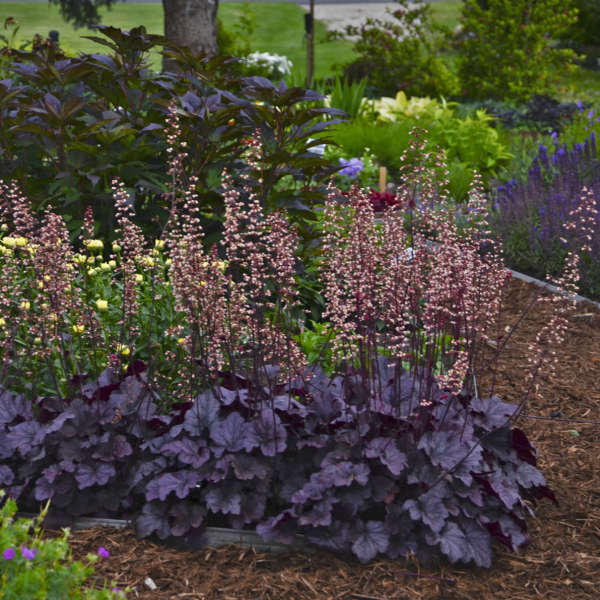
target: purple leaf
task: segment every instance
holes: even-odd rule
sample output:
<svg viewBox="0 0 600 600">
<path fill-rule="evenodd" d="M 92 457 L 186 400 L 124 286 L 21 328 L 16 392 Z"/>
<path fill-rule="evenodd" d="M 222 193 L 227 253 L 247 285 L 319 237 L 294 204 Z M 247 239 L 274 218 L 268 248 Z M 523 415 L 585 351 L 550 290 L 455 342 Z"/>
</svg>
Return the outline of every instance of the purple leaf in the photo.
<svg viewBox="0 0 600 600">
<path fill-rule="evenodd" d="M 516 480 L 522 487 L 526 488 L 546 485 L 546 481 L 540 471 L 535 467 L 525 462 L 520 462 L 516 468 Z"/>
<path fill-rule="evenodd" d="M 361 522 L 359 526 L 358 535 L 352 545 L 353 552 L 362 563 L 367 563 L 379 553 L 383 553 L 387 550 L 389 543 L 389 536 L 383 523 L 378 521 L 368 521 L 366 522 Z"/>
<path fill-rule="evenodd" d="M 507 418 L 511 416 L 516 409 L 516 405 L 502 402 L 496 395 L 489 398 L 481 398 L 477 397 L 472 399 L 470 403 L 472 409 L 479 414 L 475 422 L 479 424 L 484 424 L 488 430 L 492 430 L 501 427 L 506 424 Z"/>
<path fill-rule="evenodd" d="M 51 482 L 45 477 L 40 477 L 36 482 L 34 490 L 34 496 L 37 501 L 43 501 L 53 497 L 54 493 L 54 487 Z"/>
<path fill-rule="evenodd" d="M 335 499 L 328 498 L 316 504 L 315 504 L 311 510 L 301 515 L 298 520 L 299 525 L 309 525 L 313 527 L 324 526 L 329 526 L 332 521 L 332 509 L 336 501 Z"/>
<path fill-rule="evenodd" d="M 250 433 L 250 426 L 239 413 L 233 411 L 227 418 L 222 421 L 214 421 L 210 429 L 210 437 L 218 446 L 213 450 L 217 456 L 221 456 L 225 450 L 234 453 L 244 449 L 249 452 L 258 445 L 256 439 Z"/>
<path fill-rule="evenodd" d="M 440 535 L 440 549 L 448 558 L 450 562 L 454 564 L 459 561 L 463 561 L 467 562 L 468 549 L 464 534 L 457 524 L 453 522 L 448 522 Z"/>
<path fill-rule="evenodd" d="M 460 441 L 460 437 L 455 432 L 447 431 L 429 431 L 424 434 L 419 441 L 418 448 L 424 450 L 429 457 L 432 464 L 446 470 L 451 470 L 459 465 L 460 461 L 464 459 L 468 454 L 471 448 L 464 443 Z M 476 447 L 471 454 L 472 460 L 478 460 L 481 453 L 481 447 Z"/>
<path fill-rule="evenodd" d="M 398 449 L 395 439 L 391 438 L 379 437 L 370 441 L 365 452 L 366 456 L 370 458 L 378 458 L 390 471 L 393 475 L 398 476 L 404 471 L 408 465 L 407 456 Z"/>
<path fill-rule="evenodd" d="M 367 484 L 370 472 L 368 466 L 362 463 L 357 464 L 346 461 L 328 465 L 322 470 L 323 477 L 330 478 L 335 486 L 348 486 L 355 482 L 363 485 Z"/>
<path fill-rule="evenodd" d="M 174 492 L 178 498 L 183 499 L 188 496 L 190 489 L 194 488 L 199 481 L 199 477 L 196 472 L 188 470 L 182 470 L 164 474 L 153 480 L 147 485 L 146 500 L 153 500 L 157 498 L 164 502 L 171 492 Z"/>
<path fill-rule="evenodd" d="M 233 467 L 236 477 L 241 480 L 250 480 L 256 478 L 261 479 L 265 479 L 269 473 L 270 469 L 263 459 L 245 454 L 237 454 L 231 456 L 231 464 Z"/>
<path fill-rule="evenodd" d="M 409 513 L 412 520 L 419 520 L 430 527 L 433 531 L 437 533 L 441 531 L 449 515 L 449 513 L 444 503 L 445 490 L 443 485 L 440 484 L 420 496 L 416 500 L 410 499 L 404 502 L 403 506 Z"/>
<path fill-rule="evenodd" d="M 267 408 L 262 410 L 259 416 L 253 421 L 250 433 L 254 441 L 254 445 L 259 445 L 264 456 L 275 456 L 277 453 L 282 452 L 286 449 L 286 442 L 287 434 L 284 427 L 281 423 L 281 419 L 270 409 Z"/>
<path fill-rule="evenodd" d="M 520 499 L 520 493 L 515 481 L 509 479 L 497 468 L 492 474 L 487 477 L 488 482 L 493 490 L 498 496 L 508 510 L 511 510 Z"/>
<path fill-rule="evenodd" d="M 84 489 L 91 486 L 96 485 L 104 486 L 116 473 L 115 469 L 112 465 L 104 463 L 97 463 L 93 465 L 80 464 L 75 473 L 75 478 L 80 489 Z"/>
<path fill-rule="evenodd" d="M 6 486 L 11 485 L 14 480 L 14 474 L 12 470 L 8 466 L 4 465 L 0 465 L 0 486 Z"/>
<path fill-rule="evenodd" d="M 147 537 L 155 532 L 160 539 L 166 539 L 170 534 L 170 529 L 167 515 L 166 514 L 166 506 L 162 503 L 152 502 L 144 505 L 141 515 L 137 518 L 135 523 L 137 535 L 142 538 Z"/>
<path fill-rule="evenodd" d="M 298 504 L 303 504 L 310 500 L 319 500 L 323 498 L 323 492 L 330 487 L 326 484 L 321 482 L 319 477 L 313 475 L 310 481 L 305 484 L 302 488 L 294 493 L 291 497 L 291 502 Z"/>
<path fill-rule="evenodd" d="M 206 504 L 213 513 L 218 513 L 239 515 L 241 511 L 242 496 L 234 490 L 228 489 L 222 485 L 221 487 L 210 489 L 205 496 Z"/>
<path fill-rule="evenodd" d="M 14 448 L 18 449 L 22 456 L 25 456 L 33 447 L 42 443 L 45 437 L 45 429 L 34 421 L 26 421 L 11 427 L 7 436 L 8 441 Z"/>
<path fill-rule="evenodd" d="M 209 390 L 199 395 L 195 400 L 190 409 L 186 412 L 184 422 L 184 429 L 192 435 L 200 437 L 206 428 L 210 428 L 216 420 L 219 412 L 220 405 L 211 390 Z"/>
<path fill-rule="evenodd" d="M 188 438 L 183 438 L 185 439 L 170 442 L 165 444 L 161 447 L 161 452 L 171 456 L 175 456 L 183 463 L 188 464 L 196 469 L 202 466 L 210 457 L 210 453 L 203 440 L 193 441 Z"/>
<path fill-rule="evenodd" d="M 203 506 L 187 501 L 177 503 L 170 508 L 168 512 L 171 528 L 171 534 L 174 536 L 183 536 L 192 528 L 200 527 L 204 521 L 206 512 Z"/>
<path fill-rule="evenodd" d="M 297 526 L 296 517 L 293 511 L 288 509 L 279 514 L 272 517 L 263 522 L 258 524 L 256 528 L 257 533 L 267 542 L 274 541 L 286 544 L 290 544 L 294 542 L 296 538 L 296 534 Z"/>
</svg>

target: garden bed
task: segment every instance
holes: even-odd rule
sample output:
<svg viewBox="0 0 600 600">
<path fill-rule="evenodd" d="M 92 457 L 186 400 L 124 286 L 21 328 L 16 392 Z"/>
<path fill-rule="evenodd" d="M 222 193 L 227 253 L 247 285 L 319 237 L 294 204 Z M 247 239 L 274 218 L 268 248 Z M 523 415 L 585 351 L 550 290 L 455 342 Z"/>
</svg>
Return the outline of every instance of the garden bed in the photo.
<svg viewBox="0 0 600 600">
<path fill-rule="evenodd" d="M 214 598 L 326 598 L 366 600 L 433 598 L 490 599 L 568 598 L 574 600 L 596 598 L 600 582 L 600 471 L 597 458 L 600 441 L 600 390 L 596 380 L 600 364 L 600 310 L 592 304 L 579 303 L 570 316 L 567 337 L 560 350 L 560 360 L 554 376 L 538 379 L 545 400 L 532 403 L 520 424 L 539 451 L 539 466 L 558 499 L 558 507 L 546 501 L 541 503 L 529 525 L 531 545 L 519 555 L 498 547 L 492 569 L 461 568 L 444 563 L 421 568 L 410 562 L 377 560 L 363 566 L 354 559 L 320 551 L 311 554 L 295 553 L 276 555 L 236 546 L 190 552 L 135 538 L 132 529 L 97 528 L 72 532 L 71 544 L 75 557 L 80 558 L 104 545 L 112 555 L 96 564 L 96 576 L 113 579 L 119 587 L 134 586 L 138 589 L 130 597 L 160 600 L 179 598 L 209 599 Z M 507 401 L 519 402 L 527 369 L 526 355 L 529 343 L 549 317 L 546 306 L 530 312 L 500 358 L 499 394 Z M 514 323 L 534 289 L 532 285 L 513 278 L 504 308 L 506 323 Z M 152 590 L 144 581 L 149 577 L 157 588 Z"/>
</svg>

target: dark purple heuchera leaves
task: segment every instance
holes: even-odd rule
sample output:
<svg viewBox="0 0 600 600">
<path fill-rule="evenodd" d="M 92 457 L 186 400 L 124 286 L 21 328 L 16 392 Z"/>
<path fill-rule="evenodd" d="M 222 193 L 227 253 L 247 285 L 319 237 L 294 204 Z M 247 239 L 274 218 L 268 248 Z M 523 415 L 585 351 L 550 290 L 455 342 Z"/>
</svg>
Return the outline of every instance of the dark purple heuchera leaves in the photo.
<svg viewBox="0 0 600 600">
<path fill-rule="evenodd" d="M 221 456 L 224 451 L 235 453 L 243 450 L 249 452 L 258 445 L 258 441 L 253 433 L 251 425 L 237 412 L 233 412 L 227 416 L 224 420 L 217 420 L 213 422 L 210 428 L 210 438 L 214 441 L 213 450 L 216 456 Z"/>
<path fill-rule="evenodd" d="M 198 474 L 192 470 L 181 470 L 173 473 L 167 473 L 151 481 L 147 486 L 146 497 L 148 501 L 159 499 L 163 502 L 172 491 L 178 498 L 182 499 L 187 497 L 191 489 L 195 487 L 199 480 Z"/>
<path fill-rule="evenodd" d="M 272 398 L 265 388 L 260 403 L 250 399 L 248 382 L 238 380 L 235 393 L 230 384 L 202 392 L 192 403 L 175 406 L 170 414 L 159 414 L 145 383 L 145 374 L 138 369 L 121 380 L 107 371 L 95 382 L 83 382 L 84 393 L 67 401 L 49 397 L 38 400 L 38 419 L 21 400 L 2 391 L 0 403 L 23 404 L 18 413 L 10 406 L 0 416 L 0 484 L 37 502 L 51 498 L 54 506 L 72 514 L 120 511 L 135 515 L 138 535 L 179 536 L 210 523 L 210 514 L 223 514 L 233 527 L 254 526 L 265 539 L 289 543 L 300 533 L 319 545 L 354 554 L 363 562 L 383 553 L 393 558 L 413 550 L 423 561 L 440 552 L 454 562 L 474 562 L 482 567 L 490 565 L 492 537 L 516 550 L 527 542 L 524 518 L 531 512 L 524 500 L 552 496 L 535 464 L 536 453 L 523 432 L 506 423 L 515 407 L 493 398 L 454 399 L 436 391 L 432 405 L 409 416 L 418 404 L 419 387 L 406 372 L 394 392 L 389 385 L 372 403 L 356 403 L 356 391 L 339 377 L 330 379 L 318 371 L 310 382 L 295 381 L 291 387 L 278 386 Z"/>
<path fill-rule="evenodd" d="M 365 563 L 371 560 L 379 553 L 383 553 L 387 550 L 389 542 L 389 533 L 386 531 L 384 523 L 377 521 L 368 521 L 366 522 L 359 522 L 357 529 L 357 536 L 352 545 L 352 550 L 361 562 Z"/>
<path fill-rule="evenodd" d="M 408 465 L 407 456 L 398 449 L 395 439 L 393 438 L 378 437 L 370 441 L 367 446 L 365 451 L 365 455 L 370 458 L 377 458 L 389 469 L 392 474 L 397 476 L 401 474 Z"/>
<path fill-rule="evenodd" d="M 264 408 L 253 422 L 250 435 L 256 445 L 260 447 L 263 455 L 272 457 L 285 450 L 287 434 L 279 416 L 272 409 Z"/>
</svg>

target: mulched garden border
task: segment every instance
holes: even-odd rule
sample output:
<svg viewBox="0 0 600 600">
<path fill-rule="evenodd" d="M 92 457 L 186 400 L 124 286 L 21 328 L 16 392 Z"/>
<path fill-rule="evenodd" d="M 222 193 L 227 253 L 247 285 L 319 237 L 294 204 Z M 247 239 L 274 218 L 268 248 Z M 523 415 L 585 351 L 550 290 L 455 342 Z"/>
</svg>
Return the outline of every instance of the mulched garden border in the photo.
<svg viewBox="0 0 600 600">
<path fill-rule="evenodd" d="M 70 542 L 75 558 L 82 559 L 102 545 L 112 554 L 96 563 L 97 584 L 107 578 L 123 589 L 127 585 L 137 588 L 128 598 L 163 600 L 261 599 L 378 600 L 424 599 L 528 600 L 534 598 L 573 600 L 596 600 L 600 593 L 600 341 L 600 309 L 589 303 L 579 303 L 569 318 L 569 329 L 565 342 L 557 350 L 560 360 L 554 375 L 542 374 L 539 381 L 543 398 L 528 405 L 528 415 L 518 422 L 539 451 L 538 463 L 560 504 L 543 501 L 536 507 L 536 517 L 528 520 L 531 545 L 518 555 L 497 546 L 493 567 L 488 569 L 451 565 L 445 562 L 425 567 L 414 561 L 377 560 L 363 566 L 352 558 L 327 552 L 272 554 L 238 546 L 187 551 L 136 538 L 132 530 L 101 527 L 71 532 Z M 546 310 L 534 308 L 511 339 L 500 362 L 497 392 L 507 401 L 518 402 L 525 383 L 527 346 L 549 318 Z M 514 323 L 537 287 L 513 278 L 504 308 L 506 324 Z"/>
</svg>

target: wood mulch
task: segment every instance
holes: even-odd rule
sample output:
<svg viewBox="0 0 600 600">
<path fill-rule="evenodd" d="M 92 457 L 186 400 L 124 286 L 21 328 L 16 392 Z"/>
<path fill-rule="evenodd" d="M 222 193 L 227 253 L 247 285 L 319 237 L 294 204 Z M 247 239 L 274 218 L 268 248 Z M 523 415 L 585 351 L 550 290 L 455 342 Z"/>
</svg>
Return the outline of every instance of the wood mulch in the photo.
<svg viewBox="0 0 600 600">
<path fill-rule="evenodd" d="M 530 417 L 521 419 L 519 426 L 524 429 L 539 451 L 539 466 L 556 494 L 560 506 L 544 501 L 536 508 L 536 518 L 529 520 L 529 532 L 533 542 L 519 556 L 498 547 L 492 568 L 487 570 L 443 563 L 426 569 L 415 563 L 381 560 L 363 566 L 351 558 L 324 552 L 275 555 L 241 547 L 184 551 L 136 538 L 132 531 L 101 528 L 73 532 L 70 541 L 75 557 L 81 559 L 102 545 L 111 552 L 110 558 L 101 558 L 96 566 L 96 577 L 111 580 L 119 587 L 132 586 L 137 589 L 128 597 L 153 600 L 264 599 L 374 600 L 427 599 L 528 600 L 534 598 L 577 600 L 593 600 L 600 596 L 600 424 L 600 311 L 591 305 L 579 304 L 571 316 L 567 339 L 558 350 L 560 361 L 555 376 L 539 378 L 544 400 L 533 402 L 528 409 Z M 504 399 L 518 402 L 525 377 L 527 344 L 549 317 L 545 311 L 536 309 L 531 312 L 505 350 L 501 364 L 498 391 Z M 514 322 L 534 288 L 529 284 L 512 280 L 505 309 L 508 322 Z M 147 578 L 151 579 L 157 589 L 148 588 Z"/>
</svg>

